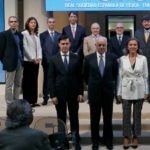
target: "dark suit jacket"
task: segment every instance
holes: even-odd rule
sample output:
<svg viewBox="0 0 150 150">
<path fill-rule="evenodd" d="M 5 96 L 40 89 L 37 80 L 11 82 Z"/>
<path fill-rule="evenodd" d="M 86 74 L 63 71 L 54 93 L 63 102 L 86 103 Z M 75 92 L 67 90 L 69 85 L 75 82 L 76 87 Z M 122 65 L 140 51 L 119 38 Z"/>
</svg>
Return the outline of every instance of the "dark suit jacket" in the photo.
<svg viewBox="0 0 150 150">
<path fill-rule="evenodd" d="M 109 43 L 109 48 L 110 52 L 114 53 L 117 57 L 118 58 L 124 55 L 124 51 L 123 51 L 126 46 L 127 40 L 128 42 L 129 37 L 125 35 L 123 35 L 122 41 L 120 46 L 117 38 L 117 36 L 112 36 L 114 37 L 110 38 Z"/>
<path fill-rule="evenodd" d="M 58 44 L 58 39 L 61 34 L 60 33 L 55 31 L 54 37 L 54 41 L 53 42 L 48 31 L 47 29 L 45 32 L 44 30 L 44 32 L 40 34 L 40 38 L 42 50 L 42 58 L 43 56 L 42 60 L 42 64 L 44 62 L 48 63 L 51 56 L 57 53 L 59 49 Z"/>
<path fill-rule="evenodd" d="M 88 85 L 88 91 L 89 103 L 93 103 L 99 101 L 101 98 L 102 100 L 102 95 L 104 95 L 104 94 L 113 98 L 115 91 L 115 84 L 117 77 L 118 70 L 118 66 L 115 55 L 112 54 L 107 52 L 106 55 L 105 66 L 103 78 L 101 75 L 99 69 L 97 60 L 97 56 L 96 53 L 91 54 L 85 57 L 84 66 L 84 78 L 86 82 Z M 106 100 L 105 98 L 104 100 Z"/>
<path fill-rule="evenodd" d="M 82 68 L 82 66 L 79 60 L 79 56 L 70 52 L 69 57 L 69 66 L 68 70 L 65 70 L 65 69 L 62 58 L 61 59 L 61 54 L 59 53 L 51 58 L 50 60 L 49 67 L 49 78 L 50 92 L 50 96 L 51 98 L 56 97 L 58 97 L 58 99 L 67 99 L 69 95 L 70 96 L 74 98 L 76 98 L 78 94 L 83 95 L 83 85 L 81 72 Z"/>
<path fill-rule="evenodd" d="M 65 27 L 64 27 L 62 31 L 62 34 L 66 35 L 70 38 L 71 42 L 71 48 L 70 48 L 73 53 L 78 53 L 79 55 L 83 55 L 83 40 L 86 35 L 85 30 L 85 28 L 79 25 L 77 25 L 76 34 L 75 32 L 75 37 L 74 39 L 72 34 L 71 27 L 70 25 L 69 25 Z"/>
<path fill-rule="evenodd" d="M 147 59 L 149 67 L 150 67 L 150 36 L 148 39 L 147 44 L 145 41 L 144 29 L 140 29 L 135 32 L 135 37 L 139 40 L 140 44 L 140 48 L 142 52 L 143 55 L 147 57 Z"/>
<path fill-rule="evenodd" d="M 33 129 L 28 127 L 21 127 L 23 128 L 11 129 L 5 129 L 0 132 L 0 150 L 50 150 L 50 145 L 48 137 L 48 135 L 38 130 Z"/>
<path fill-rule="evenodd" d="M 17 66 L 18 62 L 18 50 L 16 42 L 14 37 L 10 29 L 6 31 L 0 33 L 0 59 L 3 65 L 3 69 L 10 72 L 15 70 Z M 17 32 L 18 36 L 20 39 L 20 47 L 22 58 L 23 61 L 23 35 L 19 32 Z"/>
</svg>

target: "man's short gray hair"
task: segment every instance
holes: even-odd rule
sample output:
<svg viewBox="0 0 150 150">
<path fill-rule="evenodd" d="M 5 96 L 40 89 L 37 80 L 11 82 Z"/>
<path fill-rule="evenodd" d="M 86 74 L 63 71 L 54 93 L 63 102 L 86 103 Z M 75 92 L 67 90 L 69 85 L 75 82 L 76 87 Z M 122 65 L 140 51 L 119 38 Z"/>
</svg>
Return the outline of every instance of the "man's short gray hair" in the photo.
<svg viewBox="0 0 150 150">
<path fill-rule="evenodd" d="M 33 118 L 32 109 L 30 105 L 26 100 L 18 99 L 19 100 L 14 100 L 14 102 L 10 103 L 7 108 L 7 115 L 6 124 L 6 128 L 16 128 L 24 126 L 29 126 L 33 120 Z"/>
</svg>

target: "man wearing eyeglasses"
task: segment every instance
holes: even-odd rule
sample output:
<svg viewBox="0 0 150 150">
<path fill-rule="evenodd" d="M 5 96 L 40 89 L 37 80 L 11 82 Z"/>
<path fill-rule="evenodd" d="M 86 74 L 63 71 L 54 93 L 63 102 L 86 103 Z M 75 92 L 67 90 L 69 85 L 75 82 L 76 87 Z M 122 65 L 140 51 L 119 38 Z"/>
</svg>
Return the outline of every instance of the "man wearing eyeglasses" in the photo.
<svg viewBox="0 0 150 150">
<path fill-rule="evenodd" d="M 89 55 L 85 57 L 84 66 L 84 79 L 88 86 L 88 96 L 90 111 L 91 136 L 92 140 L 92 150 L 98 150 L 99 148 L 99 142 L 103 142 L 108 150 L 112 150 L 113 148 L 113 135 L 112 120 L 113 106 L 113 102 L 115 90 L 115 84 L 117 76 L 117 60 L 115 56 L 107 51 L 107 39 L 101 36 L 96 39 L 96 45 L 95 43 L 96 48 L 96 52 Z M 99 128 L 101 113 L 102 111 L 103 119 L 103 140 L 100 140 L 100 136 L 99 134 L 100 128 Z"/>
<path fill-rule="evenodd" d="M 110 52 L 114 53 L 117 57 L 118 58 L 120 58 L 124 53 L 124 49 L 129 38 L 130 37 L 124 34 L 125 27 L 124 29 L 124 24 L 119 22 L 119 23 L 116 24 L 115 29 L 116 35 L 110 38 L 109 43 L 109 48 Z"/>
<path fill-rule="evenodd" d="M 8 24 L 10 28 L 7 30 L 0 33 L 0 61 L 2 62 L 3 66 L 3 70 L 7 71 L 6 72 L 6 80 L 5 97 L 7 105 L 11 103 L 14 100 L 19 98 L 21 88 L 22 80 L 22 75 L 23 69 L 22 65 L 23 61 L 23 35 L 19 32 L 17 31 L 18 27 L 18 21 L 16 16 L 10 16 L 8 19 Z"/>
</svg>

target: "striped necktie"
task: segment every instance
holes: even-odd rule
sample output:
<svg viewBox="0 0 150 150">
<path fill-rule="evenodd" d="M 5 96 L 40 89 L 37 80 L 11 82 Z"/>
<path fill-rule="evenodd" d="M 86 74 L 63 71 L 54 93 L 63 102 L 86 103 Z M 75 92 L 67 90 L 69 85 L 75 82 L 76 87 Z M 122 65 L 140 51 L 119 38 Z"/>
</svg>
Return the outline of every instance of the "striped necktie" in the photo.
<svg viewBox="0 0 150 150">
<path fill-rule="evenodd" d="M 100 57 L 99 62 L 99 70 L 102 76 L 103 76 L 104 72 L 104 66 L 103 55 L 98 56 Z"/>
</svg>

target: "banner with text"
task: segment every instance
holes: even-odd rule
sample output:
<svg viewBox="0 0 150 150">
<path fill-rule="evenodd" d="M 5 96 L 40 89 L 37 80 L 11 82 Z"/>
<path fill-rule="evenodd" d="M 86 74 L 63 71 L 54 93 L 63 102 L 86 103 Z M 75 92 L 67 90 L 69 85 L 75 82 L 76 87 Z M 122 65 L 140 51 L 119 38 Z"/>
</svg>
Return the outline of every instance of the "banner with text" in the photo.
<svg viewBox="0 0 150 150">
<path fill-rule="evenodd" d="M 138 11 L 136 10 L 143 11 L 150 10 L 150 0 L 46 0 L 46 11 Z"/>
</svg>

